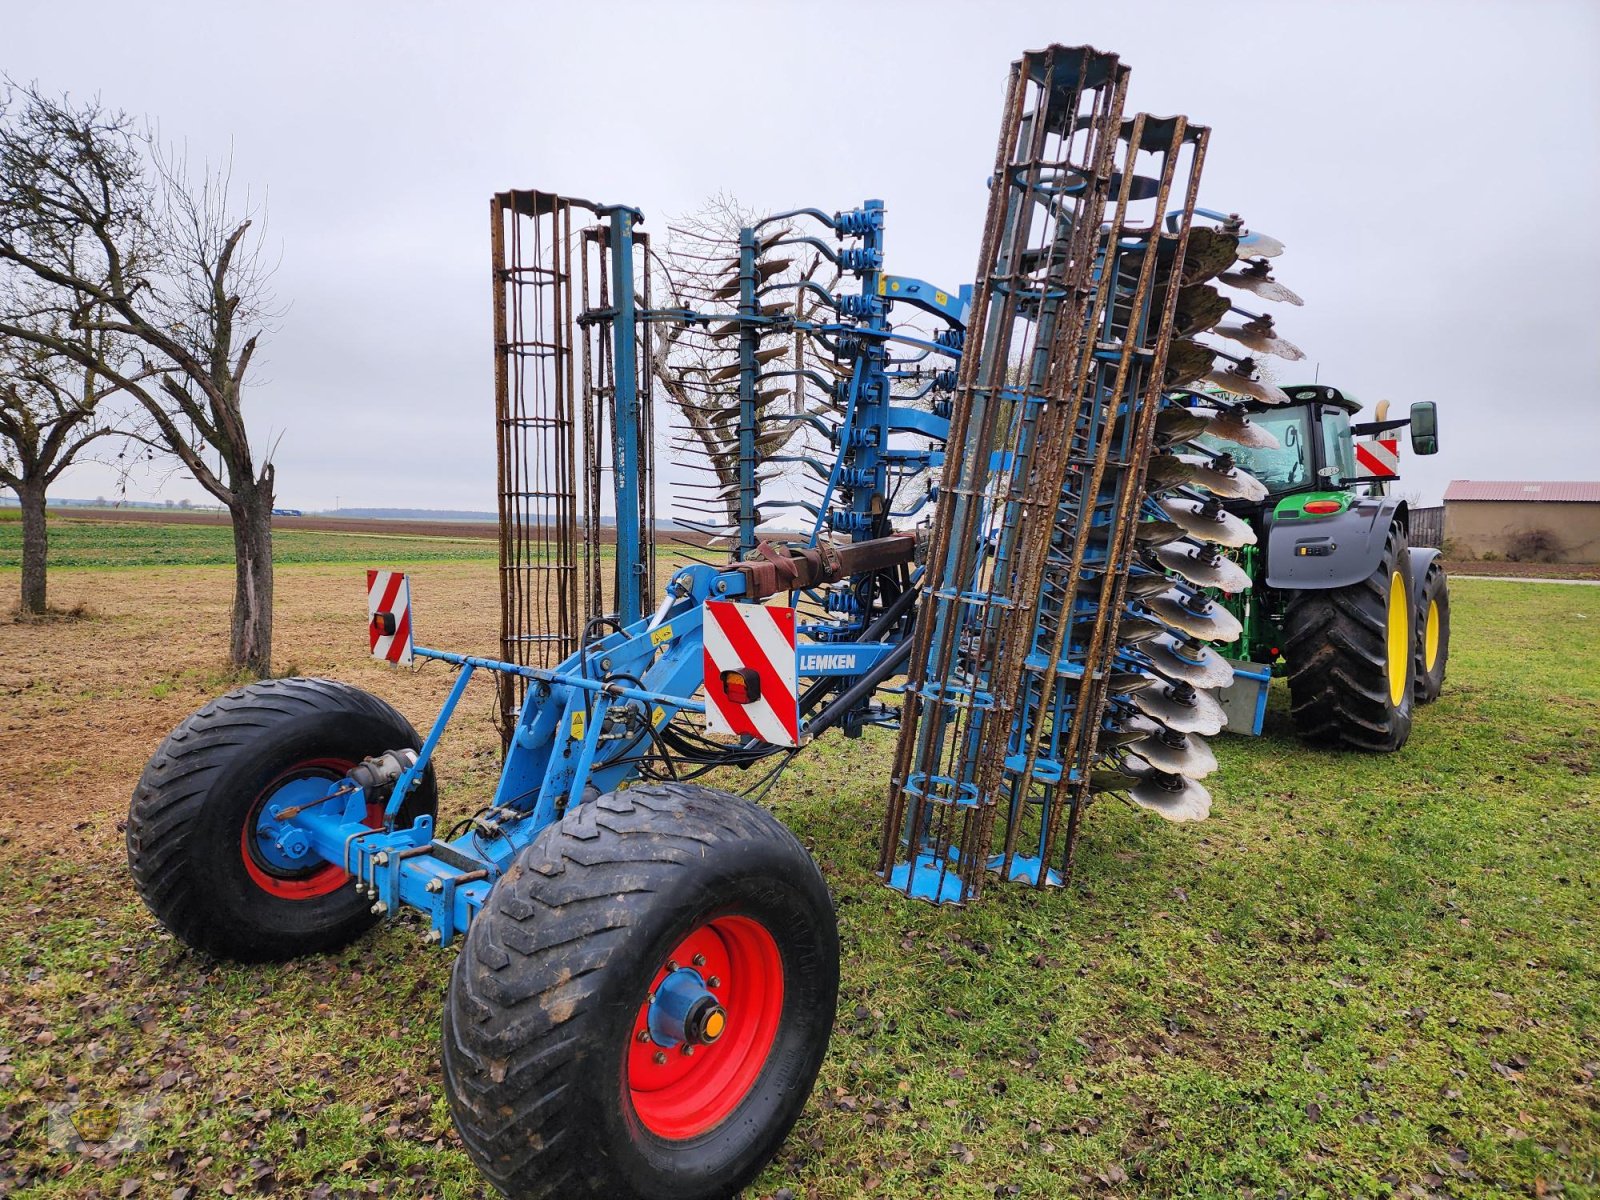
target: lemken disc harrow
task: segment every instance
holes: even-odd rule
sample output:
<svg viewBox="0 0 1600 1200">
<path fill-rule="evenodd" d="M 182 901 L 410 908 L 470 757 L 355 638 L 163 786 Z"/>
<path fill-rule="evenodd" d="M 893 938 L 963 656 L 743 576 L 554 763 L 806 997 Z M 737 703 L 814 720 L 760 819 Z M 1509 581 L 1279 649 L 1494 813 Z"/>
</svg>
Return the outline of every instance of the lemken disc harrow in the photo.
<svg viewBox="0 0 1600 1200">
<path fill-rule="evenodd" d="M 1178 823 L 1206 819 L 1216 757 L 1203 739 L 1222 730 L 1234 668 L 1215 646 L 1241 638 L 1259 524 L 1248 519 L 1285 413 L 1250 421 L 1256 406 L 1289 403 L 1264 361 L 1302 357 L 1266 316 L 1237 307 L 1239 292 L 1299 305 L 1268 269 L 1282 243 L 1196 203 L 1210 132 L 1185 118 L 1126 111 L 1130 70 L 1114 54 L 1056 44 L 1012 64 L 974 283 L 951 288 L 887 271 L 885 205 L 750 214 L 723 200 L 648 235 L 639 209 L 532 190 L 503 191 L 490 202 L 502 626 L 497 659 L 416 644 L 411 582 L 397 570 L 368 573 L 372 653 L 389 663 L 442 662 L 457 675 L 426 737 L 380 699 L 331 680 L 273 679 L 233 692 L 192 716 L 153 756 L 129 809 L 129 862 L 146 903 L 179 938 L 210 955 L 254 961 L 333 949 L 407 908 L 440 945 L 461 944 L 442 1022 L 445 1090 L 466 1151 L 506 1194 L 723 1197 L 750 1183 L 800 1114 L 825 1054 L 839 987 L 839 936 L 826 882 L 803 846 L 755 801 L 808 743 L 830 730 L 897 729 L 876 870 L 889 888 L 933 904 L 971 901 L 993 880 L 1042 889 L 1067 882 L 1086 809 L 1109 799 Z M 495 676 L 504 763 L 494 794 L 447 830 L 438 828 L 434 749 L 475 672 Z M 674 571 L 659 575 L 657 492 L 670 493 Z"/>
</svg>

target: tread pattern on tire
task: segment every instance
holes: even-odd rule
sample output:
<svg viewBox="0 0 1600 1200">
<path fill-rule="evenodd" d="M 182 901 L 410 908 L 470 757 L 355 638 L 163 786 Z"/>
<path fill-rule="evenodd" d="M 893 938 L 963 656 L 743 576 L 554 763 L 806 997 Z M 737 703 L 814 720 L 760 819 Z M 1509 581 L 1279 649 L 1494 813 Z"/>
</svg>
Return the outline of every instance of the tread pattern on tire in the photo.
<svg viewBox="0 0 1600 1200">
<path fill-rule="evenodd" d="M 1450 619 L 1448 580 L 1443 566 L 1435 559 L 1429 564 L 1416 603 L 1418 609 L 1415 698 L 1418 703 L 1431 703 L 1441 694 L 1447 671 L 1449 649 Z M 1440 636 L 1437 661 L 1433 672 L 1427 672 L 1425 662 L 1425 637 L 1427 608 L 1431 600 L 1437 599 L 1440 611 Z"/>
<path fill-rule="evenodd" d="M 186 945 L 217 958 L 238 957 L 238 947 L 228 930 L 219 926 L 209 897 L 201 893 L 189 862 L 189 835 L 218 778 L 237 756 L 284 720 L 342 712 L 358 712 L 409 734 L 412 748 L 422 743 L 407 720 L 389 704 L 348 684 L 321 678 L 286 678 L 260 681 L 229 692 L 199 709 L 172 731 L 146 765 L 131 800 L 125 836 L 130 870 L 143 903 Z M 305 954 L 337 947 L 351 936 L 344 933 L 321 944 L 304 945 Z M 412 795 L 424 795 L 431 806 L 434 787 L 431 770 Z M 259 957 L 282 957 L 268 952 Z"/>
<path fill-rule="evenodd" d="M 1411 680 L 1398 707 L 1391 702 L 1386 668 L 1388 587 L 1395 571 L 1409 588 L 1409 548 L 1404 530 L 1397 524 L 1390 527 L 1382 560 L 1369 578 L 1351 586 L 1337 589 L 1296 591 L 1290 595 L 1285 614 L 1283 655 L 1287 663 L 1293 721 L 1304 738 L 1378 752 L 1398 751 L 1409 735 L 1413 702 Z"/>
<path fill-rule="evenodd" d="M 791 832 L 760 806 L 689 784 L 646 784 L 611 793 L 576 807 L 523 851 L 494 888 L 490 901 L 474 921 L 456 965 L 442 1023 L 443 1064 L 455 1125 L 471 1156 L 498 1189 L 509 1195 L 625 1195 L 605 1172 L 602 1154 L 571 1111 L 571 1098 L 586 1067 L 583 1024 L 607 967 L 619 955 L 632 953 L 628 940 L 639 897 L 667 890 L 674 876 L 696 864 L 715 843 L 786 842 L 800 855 L 807 853 Z M 530 1192 L 530 1165 L 538 1158 L 536 1190 Z"/>
</svg>

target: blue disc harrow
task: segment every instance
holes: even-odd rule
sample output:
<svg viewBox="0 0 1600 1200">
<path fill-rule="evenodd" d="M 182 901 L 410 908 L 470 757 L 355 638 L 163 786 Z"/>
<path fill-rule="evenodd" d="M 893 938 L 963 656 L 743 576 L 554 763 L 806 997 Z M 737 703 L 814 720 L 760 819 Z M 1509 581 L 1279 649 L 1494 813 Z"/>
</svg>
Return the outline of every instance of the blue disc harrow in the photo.
<svg viewBox="0 0 1600 1200">
<path fill-rule="evenodd" d="M 749 1180 L 794 1121 L 820 1064 L 837 987 L 838 941 L 824 883 L 800 845 L 756 804 L 700 785 L 708 775 L 758 798 L 786 763 L 826 730 L 897 729 L 877 869 L 886 886 L 930 903 L 968 902 L 992 879 L 1037 888 L 1064 885 L 1090 799 L 1109 792 L 1176 822 L 1204 819 L 1228 665 L 1211 644 L 1232 641 L 1253 531 L 1225 506 L 1259 487 L 1226 449 L 1272 442 L 1238 405 L 1282 402 L 1254 355 L 1300 356 L 1262 312 L 1233 307 L 1221 287 L 1298 304 L 1267 266 L 1283 248 L 1231 214 L 1196 208 L 1210 131 L 1183 118 L 1126 112 L 1129 69 L 1112 53 L 1055 45 L 1012 64 L 974 283 L 946 286 L 890 271 L 883 203 L 755 216 L 726 201 L 650 233 L 639 208 L 526 189 L 492 197 L 491 225 L 501 638 L 494 656 L 424 646 L 426 590 L 392 571 L 369 578 L 372 651 L 389 662 L 442 661 L 456 672 L 446 703 L 424 737 L 379 699 L 327 680 L 278 680 L 233 692 L 190 718 L 151 759 L 129 814 L 130 859 L 144 899 L 190 945 L 223 957 L 276 958 L 339 945 L 380 919 L 412 911 L 441 945 L 465 940 L 445 1018 L 445 1076 L 458 1126 L 472 1156 L 508 1194 L 725 1195 Z M 494 677 L 504 762 L 493 794 L 446 830 L 437 825 L 433 755 L 471 680 Z M 1246 355 L 1200 339 L 1213 330 Z"/>
</svg>

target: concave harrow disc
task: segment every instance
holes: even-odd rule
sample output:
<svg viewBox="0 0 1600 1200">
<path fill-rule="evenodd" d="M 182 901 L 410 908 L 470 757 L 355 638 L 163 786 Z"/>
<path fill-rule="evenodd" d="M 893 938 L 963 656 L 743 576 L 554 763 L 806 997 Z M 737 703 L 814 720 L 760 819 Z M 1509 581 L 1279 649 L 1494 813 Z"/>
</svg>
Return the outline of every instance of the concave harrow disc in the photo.
<svg viewBox="0 0 1600 1200">
<path fill-rule="evenodd" d="M 1215 333 L 1239 342 L 1253 350 L 1292 361 L 1302 360 L 1305 354 L 1298 347 L 1276 334 L 1270 316 L 1265 316 L 1240 324 L 1219 324 L 1215 326 Z"/>
<path fill-rule="evenodd" d="M 1193 468 L 1192 481 L 1216 495 L 1228 498 L 1255 501 L 1263 500 L 1268 494 L 1267 487 L 1253 476 L 1232 466 L 1202 457 L 1185 455 L 1179 457 Z"/>
<path fill-rule="evenodd" d="M 1246 360 L 1242 363 L 1225 368 L 1213 368 L 1205 373 L 1204 378 L 1216 386 L 1230 393 L 1249 397 L 1270 405 L 1281 405 L 1289 403 L 1288 395 L 1272 384 L 1255 376 L 1253 364 Z"/>
<path fill-rule="evenodd" d="M 1185 530 L 1174 522 L 1157 519 L 1145 519 L 1138 523 L 1135 533 L 1136 542 L 1149 546 L 1157 546 L 1180 539 L 1185 536 Z"/>
<path fill-rule="evenodd" d="M 1276 450 L 1281 448 L 1281 444 L 1275 435 L 1264 427 L 1250 420 L 1245 413 L 1237 409 L 1230 409 L 1220 413 L 1210 420 L 1204 432 L 1210 436 L 1248 448 Z"/>
<path fill-rule="evenodd" d="M 1171 680 L 1186 683 L 1198 688 L 1215 688 L 1228 686 L 1233 680 L 1233 668 L 1214 650 L 1206 646 L 1180 639 L 1170 634 L 1164 634 L 1140 645 L 1138 650 L 1152 663 L 1153 670 Z"/>
<path fill-rule="evenodd" d="M 1128 793 L 1130 798 L 1136 805 L 1154 811 L 1174 823 L 1204 821 L 1209 815 L 1212 801 L 1209 791 L 1195 780 L 1176 774 L 1154 771 Z"/>
<path fill-rule="evenodd" d="M 1264 261 L 1249 263 L 1242 271 L 1222 273 L 1217 277 L 1219 282 L 1248 291 L 1264 299 L 1301 306 L 1304 302 L 1298 295 L 1271 277 L 1269 265 Z"/>
<path fill-rule="evenodd" d="M 1161 506 L 1171 520 L 1191 536 L 1229 548 L 1236 548 L 1256 544 L 1257 537 L 1253 528 L 1244 520 L 1227 512 L 1218 502 L 1169 497 L 1161 499 Z"/>
<path fill-rule="evenodd" d="M 1226 723 L 1226 715 L 1220 703 L 1209 692 L 1181 684 L 1139 690 L 1131 695 L 1132 702 L 1143 713 L 1173 731 L 1211 735 L 1220 732 Z"/>
<path fill-rule="evenodd" d="M 1205 778 L 1216 771 L 1218 764 L 1214 753 L 1207 742 L 1198 734 L 1185 734 L 1174 731 L 1163 730 L 1128 745 L 1129 752 L 1157 769 L 1195 779 Z"/>
<path fill-rule="evenodd" d="M 1199 593 L 1187 597 L 1178 588 L 1142 601 L 1157 619 L 1195 638 L 1208 641 L 1231 642 L 1238 639 L 1243 627 L 1236 616 L 1220 605 Z"/>
</svg>

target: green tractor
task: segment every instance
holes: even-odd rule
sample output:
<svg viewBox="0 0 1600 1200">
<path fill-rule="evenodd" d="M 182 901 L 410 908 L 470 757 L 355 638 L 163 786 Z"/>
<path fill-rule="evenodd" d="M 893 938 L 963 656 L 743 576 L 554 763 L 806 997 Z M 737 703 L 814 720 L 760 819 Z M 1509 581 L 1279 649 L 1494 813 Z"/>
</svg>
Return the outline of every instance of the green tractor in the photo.
<svg viewBox="0 0 1600 1200">
<path fill-rule="evenodd" d="M 1197 441 L 1215 454 L 1225 453 L 1267 488 L 1264 500 L 1225 500 L 1226 510 L 1249 524 L 1256 539 L 1233 552 L 1251 579 L 1251 588 L 1223 600 L 1243 624 L 1239 684 L 1258 681 L 1244 719 L 1229 722 L 1234 731 L 1260 734 L 1267 678 L 1287 676 L 1293 721 L 1306 740 L 1383 753 L 1398 750 L 1410 734 L 1414 705 L 1432 702 L 1442 689 L 1448 657 L 1450 620 L 1447 578 L 1437 549 L 1410 546 L 1408 505 L 1387 493 L 1398 463 L 1397 430 L 1409 425 L 1413 452 L 1424 456 L 1438 450 L 1436 409 L 1432 403 L 1415 403 L 1405 418 L 1361 423 L 1352 423 L 1361 403 L 1331 386 L 1288 386 L 1289 406 L 1250 405 L 1250 423 L 1265 433 L 1252 448 L 1204 436 Z"/>
</svg>

